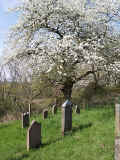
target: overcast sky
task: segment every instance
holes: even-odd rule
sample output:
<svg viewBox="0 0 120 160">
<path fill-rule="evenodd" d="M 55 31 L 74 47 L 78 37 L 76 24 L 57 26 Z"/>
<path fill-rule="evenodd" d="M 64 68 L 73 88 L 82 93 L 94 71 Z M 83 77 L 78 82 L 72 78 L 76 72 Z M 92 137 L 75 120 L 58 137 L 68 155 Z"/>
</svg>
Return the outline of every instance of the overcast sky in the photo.
<svg viewBox="0 0 120 160">
<path fill-rule="evenodd" d="M 8 13 L 8 8 L 11 8 L 15 6 L 18 2 L 17 0 L 0 0 L 0 58 L 1 60 L 1 56 L 3 53 L 4 42 L 6 38 L 8 31 L 11 26 L 16 23 L 17 19 L 17 14 L 13 13 Z"/>
</svg>

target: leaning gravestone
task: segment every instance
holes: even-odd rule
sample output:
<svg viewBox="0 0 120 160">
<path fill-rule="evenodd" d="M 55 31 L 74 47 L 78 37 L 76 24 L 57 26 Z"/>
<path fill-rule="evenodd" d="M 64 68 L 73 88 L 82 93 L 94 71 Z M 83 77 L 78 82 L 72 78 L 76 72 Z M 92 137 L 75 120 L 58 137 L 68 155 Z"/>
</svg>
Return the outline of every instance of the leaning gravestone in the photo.
<svg viewBox="0 0 120 160">
<path fill-rule="evenodd" d="M 31 148 L 36 148 L 40 147 L 41 143 L 41 124 L 33 120 L 31 125 L 28 129 L 27 134 L 27 148 L 28 152 Z"/>
<path fill-rule="evenodd" d="M 45 109 L 43 111 L 43 119 L 46 119 L 48 116 L 48 111 L 49 110 Z"/>
<path fill-rule="evenodd" d="M 57 113 L 57 106 L 55 105 L 53 105 L 52 109 L 52 113 L 55 114 Z"/>
<path fill-rule="evenodd" d="M 66 134 L 64 133 L 71 130 L 72 130 L 72 102 L 68 100 L 66 100 L 64 104 L 62 106 L 62 135 Z"/>
<path fill-rule="evenodd" d="M 116 104 L 115 107 L 115 160 L 120 160 L 120 104 Z"/>
<path fill-rule="evenodd" d="M 22 113 L 22 128 L 28 127 L 29 125 L 29 112 L 25 113 Z"/>
<path fill-rule="evenodd" d="M 75 113 L 80 114 L 80 109 L 76 104 L 75 109 Z"/>
</svg>

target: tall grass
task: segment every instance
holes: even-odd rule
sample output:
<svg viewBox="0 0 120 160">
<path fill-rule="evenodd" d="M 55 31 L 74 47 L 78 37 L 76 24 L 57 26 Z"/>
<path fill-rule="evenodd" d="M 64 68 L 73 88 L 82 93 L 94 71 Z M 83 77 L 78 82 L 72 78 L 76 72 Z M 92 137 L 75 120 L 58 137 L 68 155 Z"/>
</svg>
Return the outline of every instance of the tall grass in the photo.
<svg viewBox="0 0 120 160">
<path fill-rule="evenodd" d="M 114 108 L 109 107 L 105 108 L 84 110 L 81 111 L 80 115 L 73 113 L 73 127 L 72 132 L 68 133 L 65 137 L 62 137 L 61 132 L 61 113 L 59 109 L 58 114 L 54 116 L 50 114 L 49 115 L 48 119 L 44 120 L 42 119 L 42 115 L 31 117 L 31 122 L 34 118 L 37 121 L 42 123 L 42 146 L 38 149 L 33 149 L 28 152 L 26 150 L 26 137 L 27 129 L 21 129 L 21 121 L 17 121 L 11 122 L 7 124 L 0 124 L 0 160 L 55 160 L 53 159 L 60 160 L 98 160 L 113 160 L 114 154 Z"/>
</svg>

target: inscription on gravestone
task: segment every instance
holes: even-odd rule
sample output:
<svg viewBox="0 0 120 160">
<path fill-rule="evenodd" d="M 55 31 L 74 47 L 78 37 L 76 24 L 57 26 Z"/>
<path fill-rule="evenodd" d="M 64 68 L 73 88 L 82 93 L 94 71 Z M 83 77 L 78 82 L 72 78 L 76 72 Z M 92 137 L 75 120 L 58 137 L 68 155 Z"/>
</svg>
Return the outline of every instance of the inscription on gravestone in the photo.
<svg viewBox="0 0 120 160">
<path fill-rule="evenodd" d="M 72 130 L 72 105 L 71 101 L 67 100 L 66 100 L 64 104 L 62 106 L 62 135 L 66 134 L 64 133 L 71 130 Z"/>
<path fill-rule="evenodd" d="M 27 134 L 27 149 L 29 152 L 29 149 L 33 148 L 37 148 L 40 147 L 41 143 L 41 124 L 33 120 L 31 125 L 28 129 Z"/>
<path fill-rule="evenodd" d="M 29 112 L 25 113 L 22 113 L 22 128 L 28 127 L 29 125 Z"/>
</svg>

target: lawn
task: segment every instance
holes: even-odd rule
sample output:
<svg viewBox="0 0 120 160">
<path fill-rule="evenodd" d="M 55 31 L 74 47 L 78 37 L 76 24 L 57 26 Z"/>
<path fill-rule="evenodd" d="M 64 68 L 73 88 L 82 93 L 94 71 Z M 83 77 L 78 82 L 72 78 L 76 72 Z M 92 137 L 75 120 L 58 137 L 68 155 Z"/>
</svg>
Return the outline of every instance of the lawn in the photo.
<svg viewBox="0 0 120 160">
<path fill-rule="evenodd" d="M 59 109 L 58 113 L 54 116 L 50 114 L 49 115 L 48 119 L 44 120 L 42 119 L 42 115 L 38 115 L 31 118 L 31 122 L 33 119 L 42 123 L 42 146 L 38 149 L 33 149 L 28 152 L 26 149 L 26 137 L 27 129 L 21 129 L 21 121 L 15 121 L 0 125 L 0 160 L 57 160 L 110 160 L 114 160 L 114 107 L 99 108 L 101 107 L 97 108 L 86 110 L 81 110 L 80 115 L 73 113 L 73 122 L 72 124 L 73 128 L 72 132 L 68 133 L 66 136 L 62 137 L 61 132 L 61 113 Z"/>
</svg>

